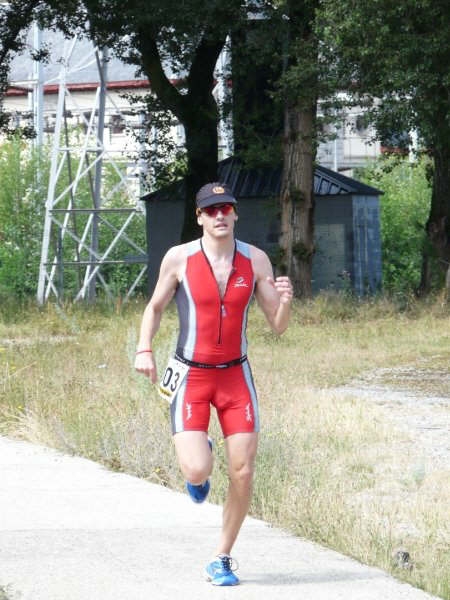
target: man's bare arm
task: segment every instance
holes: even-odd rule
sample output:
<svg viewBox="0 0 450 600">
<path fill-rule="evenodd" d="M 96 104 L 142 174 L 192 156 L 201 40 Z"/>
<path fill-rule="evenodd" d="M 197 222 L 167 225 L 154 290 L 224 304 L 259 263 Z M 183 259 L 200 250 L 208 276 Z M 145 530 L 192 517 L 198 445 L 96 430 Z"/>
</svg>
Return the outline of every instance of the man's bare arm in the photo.
<svg viewBox="0 0 450 600">
<path fill-rule="evenodd" d="M 162 260 L 158 280 L 151 298 L 144 311 L 141 323 L 139 341 L 137 346 L 135 362 L 135 369 L 139 372 L 149 377 L 152 383 L 156 383 L 157 379 L 156 362 L 153 354 L 152 341 L 158 330 L 164 310 L 174 295 L 179 279 L 183 264 L 184 253 L 181 246 L 177 246 L 170 249 Z M 147 351 L 152 349 L 152 353 Z"/>
</svg>

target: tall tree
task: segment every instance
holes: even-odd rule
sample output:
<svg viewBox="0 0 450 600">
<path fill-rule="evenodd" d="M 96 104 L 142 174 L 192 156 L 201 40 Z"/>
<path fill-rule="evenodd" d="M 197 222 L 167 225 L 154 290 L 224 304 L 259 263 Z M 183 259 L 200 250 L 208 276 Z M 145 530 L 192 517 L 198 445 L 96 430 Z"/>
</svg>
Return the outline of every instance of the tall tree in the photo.
<svg viewBox="0 0 450 600">
<path fill-rule="evenodd" d="M 290 276 L 297 296 L 310 297 L 312 293 L 312 263 L 315 250 L 314 239 L 314 173 L 317 145 L 320 138 L 323 123 L 331 121 L 341 103 L 336 94 L 339 90 L 334 67 L 321 53 L 320 23 L 318 19 L 320 0 L 282 0 L 277 3 L 277 12 L 282 21 L 284 30 L 283 53 L 283 71 L 278 82 L 278 94 L 284 101 L 283 172 L 280 197 L 281 217 L 281 230 L 280 243 L 284 268 Z M 318 113 L 319 100 L 321 105 L 319 118 Z"/>
<path fill-rule="evenodd" d="M 330 121 L 330 116 L 339 104 L 336 97 L 337 85 L 332 65 L 323 59 L 320 52 L 320 39 L 318 35 L 317 11 L 320 0 L 279 0 L 259 4 L 259 19 L 248 24 L 240 37 L 241 45 L 237 52 L 238 59 L 233 64 L 233 107 L 235 142 L 238 153 L 253 166 L 262 166 L 276 162 L 283 163 L 280 203 L 281 224 L 279 269 L 289 274 L 293 282 L 296 296 L 310 297 L 312 293 L 312 263 L 314 252 L 314 171 L 317 144 L 323 121 Z M 318 118 L 319 97 L 321 102 L 321 114 Z M 251 58 L 253 69 L 248 64 Z"/>
<path fill-rule="evenodd" d="M 362 0 L 343 0 L 339 2 L 324 0 L 322 18 L 324 38 L 327 42 L 330 60 L 337 56 L 336 63 L 340 70 L 343 84 L 356 98 L 373 101 L 372 116 L 382 131 L 388 122 L 397 131 L 417 131 L 426 150 L 432 156 L 434 165 L 431 208 L 426 227 L 428 242 L 424 252 L 421 292 L 429 291 L 432 278 L 440 277 L 441 283 L 446 277 L 446 286 L 450 290 L 450 78 L 449 72 L 450 56 L 450 6 L 446 0 L 379 0 L 373 3 Z"/>
<path fill-rule="evenodd" d="M 280 199 L 281 207 L 281 230 L 280 245 L 283 253 L 287 271 L 293 282 L 295 294 L 299 296 L 311 297 L 312 293 L 312 262 L 314 250 L 314 166 L 316 151 L 316 125 L 319 75 L 318 68 L 318 44 L 314 29 L 316 0 L 305 0 L 301 2 L 287 0 L 282 8 L 286 23 L 286 56 L 285 71 L 280 81 L 285 101 L 284 118 L 284 148 L 283 173 Z"/>
<path fill-rule="evenodd" d="M 184 126 L 186 140 L 187 170 L 185 193 L 185 215 L 182 237 L 183 242 L 193 238 L 198 232 L 194 209 L 196 191 L 206 182 L 217 178 L 218 138 L 217 129 L 219 117 L 218 108 L 212 93 L 215 84 L 214 73 L 217 60 L 229 33 L 247 14 L 239 0 L 234 0 L 224 3 L 219 0 L 186 0 L 182 3 L 172 0 L 162 3 L 158 0 L 111 0 L 107 3 L 102 0 L 70 0 L 66 2 L 47 1 L 50 7 L 49 20 L 56 18 L 56 24 L 68 33 L 79 30 L 90 37 L 98 45 L 106 45 L 121 59 L 136 66 L 150 81 L 151 89 L 164 109 L 170 111 Z"/>
</svg>

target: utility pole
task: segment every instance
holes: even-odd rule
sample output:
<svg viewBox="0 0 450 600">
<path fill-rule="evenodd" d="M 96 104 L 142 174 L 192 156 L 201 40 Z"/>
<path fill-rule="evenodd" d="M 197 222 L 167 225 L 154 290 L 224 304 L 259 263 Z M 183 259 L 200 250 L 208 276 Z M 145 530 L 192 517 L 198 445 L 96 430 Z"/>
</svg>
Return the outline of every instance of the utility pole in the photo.
<svg viewBox="0 0 450 600">
<path fill-rule="evenodd" d="M 99 98 L 99 103 L 97 121 L 97 159 L 95 167 L 94 184 L 93 205 L 94 211 L 92 217 L 91 242 L 91 247 L 90 260 L 93 264 L 88 266 L 86 273 L 89 278 L 98 253 L 99 241 L 99 212 L 102 202 L 102 183 L 104 140 L 105 112 L 106 102 L 107 71 L 108 51 L 105 46 L 102 50 L 96 53 L 96 60 L 100 79 Z M 95 273 L 90 280 L 89 284 L 87 297 L 89 303 L 95 302 L 97 277 Z"/>
<path fill-rule="evenodd" d="M 41 148 L 43 141 L 43 122 L 44 100 L 44 85 L 43 65 L 40 60 L 33 60 L 33 78 L 32 97 L 33 125 L 36 133 L 35 142 L 36 148 Z M 33 22 L 33 49 L 38 59 L 42 46 L 42 31 L 37 23 Z"/>
</svg>

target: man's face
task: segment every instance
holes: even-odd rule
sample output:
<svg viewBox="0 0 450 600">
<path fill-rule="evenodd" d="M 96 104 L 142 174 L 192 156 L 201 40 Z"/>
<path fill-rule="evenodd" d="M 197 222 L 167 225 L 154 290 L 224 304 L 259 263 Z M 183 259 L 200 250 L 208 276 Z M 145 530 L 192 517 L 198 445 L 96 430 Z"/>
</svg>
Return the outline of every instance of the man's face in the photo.
<svg viewBox="0 0 450 600">
<path fill-rule="evenodd" d="M 223 237 L 234 232 L 234 225 L 237 219 L 237 215 L 234 209 L 234 205 L 231 203 L 221 203 L 212 205 L 197 211 L 197 217 L 198 223 L 202 226 L 204 231 L 215 237 Z"/>
</svg>

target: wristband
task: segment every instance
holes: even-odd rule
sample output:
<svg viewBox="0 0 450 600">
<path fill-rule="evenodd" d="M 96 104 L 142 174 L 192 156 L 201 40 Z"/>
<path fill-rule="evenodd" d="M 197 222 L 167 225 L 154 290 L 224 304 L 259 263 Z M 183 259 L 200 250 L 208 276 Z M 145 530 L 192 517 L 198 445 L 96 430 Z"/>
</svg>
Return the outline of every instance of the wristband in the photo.
<svg viewBox="0 0 450 600">
<path fill-rule="evenodd" d="M 135 354 L 137 355 L 143 353 L 152 353 L 152 349 L 143 349 L 145 350 L 136 351 Z"/>
</svg>

